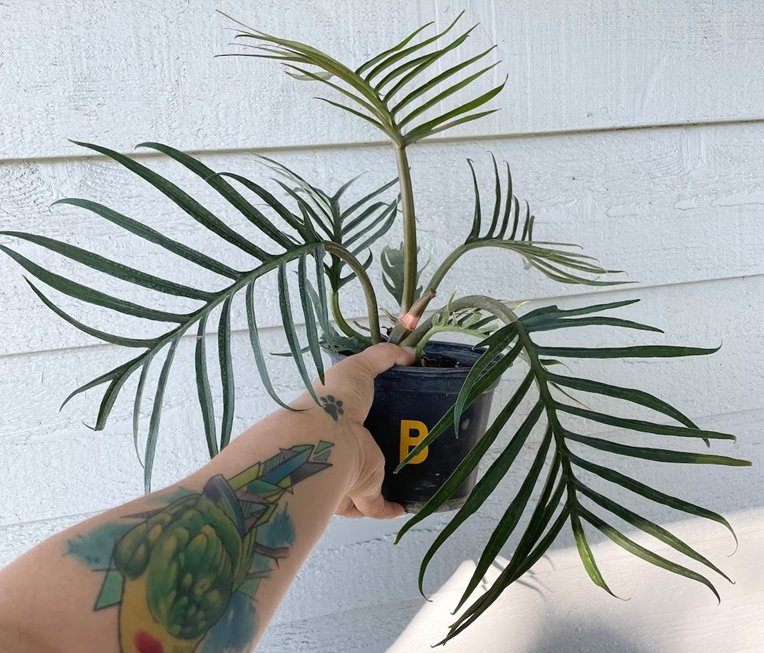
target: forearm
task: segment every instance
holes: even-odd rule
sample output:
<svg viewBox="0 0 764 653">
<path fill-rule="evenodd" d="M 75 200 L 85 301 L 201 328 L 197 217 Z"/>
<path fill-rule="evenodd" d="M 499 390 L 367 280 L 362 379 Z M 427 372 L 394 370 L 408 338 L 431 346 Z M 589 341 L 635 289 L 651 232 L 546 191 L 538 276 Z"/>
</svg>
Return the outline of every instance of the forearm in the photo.
<svg viewBox="0 0 764 653">
<path fill-rule="evenodd" d="M 25 633 L 40 643 L 64 651 L 139 651 L 143 653 L 195 652 L 203 641 L 214 641 L 216 648 L 247 651 L 260 634 L 357 473 L 357 452 L 339 416 L 314 406 L 299 414 L 280 410 L 252 427 L 201 470 L 176 485 L 110 511 L 55 536 L 16 561 L 0 574 L 0 619 L 7 629 Z"/>
</svg>

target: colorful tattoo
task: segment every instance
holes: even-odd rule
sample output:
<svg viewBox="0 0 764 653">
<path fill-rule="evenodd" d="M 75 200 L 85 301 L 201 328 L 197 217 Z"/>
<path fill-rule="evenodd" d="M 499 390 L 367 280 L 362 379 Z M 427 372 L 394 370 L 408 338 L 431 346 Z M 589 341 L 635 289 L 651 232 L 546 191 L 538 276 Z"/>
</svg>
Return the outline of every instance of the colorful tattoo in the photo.
<svg viewBox="0 0 764 653">
<path fill-rule="evenodd" d="M 104 575 L 94 611 L 119 606 L 119 647 L 122 653 L 200 653 L 248 651 L 258 623 L 253 599 L 261 582 L 288 553 L 295 534 L 286 506 L 279 510 L 279 501 L 294 485 L 328 467 L 332 443 L 322 441 L 317 445 L 298 445 L 285 450 L 265 461 L 251 466 L 229 480 L 220 475 L 210 478 L 201 492 L 182 491 L 171 496 L 164 507 L 126 517 L 124 522 L 102 525 L 69 541 L 67 553 Z"/>
<path fill-rule="evenodd" d="M 319 397 L 324 411 L 330 415 L 334 421 L 338 421 L 339 417 L 344 413 L 342 406 L 343 402 L 337 399 L 332 395 L 328 395 L 324 397 Z"/>
</svg>

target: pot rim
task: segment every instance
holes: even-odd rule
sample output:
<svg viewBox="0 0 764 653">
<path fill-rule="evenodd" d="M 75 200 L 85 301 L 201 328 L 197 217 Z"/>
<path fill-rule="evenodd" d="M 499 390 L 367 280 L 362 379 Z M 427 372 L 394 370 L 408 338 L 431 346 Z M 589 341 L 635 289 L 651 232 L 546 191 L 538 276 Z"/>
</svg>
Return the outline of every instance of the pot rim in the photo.
<svg viewBox="0 0 764 653">
<path fill-rule="evenodd" d="M 484 350 L 465 343 L 432 340 L 425 345 L 425 352 L 429 349 L 444 347 L 453 348 L 470 355 L 471 360 L 463 361 L 464 365 L 459 367 L 447 367 L 395 366 L 379 375 L 388 377 L 394 375 L 417 376 L 466 376 Z M 326 348 L 321 347 L 331 357 L 336 357 L 340 360 L 347 358 L 349 354 L 342 354 Z"/>
</svg>

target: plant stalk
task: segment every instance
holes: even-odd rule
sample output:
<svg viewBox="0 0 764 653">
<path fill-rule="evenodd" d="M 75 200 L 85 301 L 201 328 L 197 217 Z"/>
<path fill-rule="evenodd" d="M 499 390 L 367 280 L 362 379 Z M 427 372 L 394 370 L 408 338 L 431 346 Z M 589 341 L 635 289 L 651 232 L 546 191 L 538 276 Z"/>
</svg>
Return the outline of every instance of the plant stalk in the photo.
<svg viewBox="0 0 764 653">
<path fill-rule="evenodd" d="M 475 308 L 482 309 L 493 314 L 501 319 L 506 323 L 511 323 L 517 321 L 517 317 L 511 309 L 501 302 L 492 298 L 481 295 L 471 295 L 453 300 L 450 304 L 452 311 L 456 311 L 468 308 Z M 432 316 L 419 324 L 415 330 L 402 340 L 400 346 L 416 346 L 432 327 Z"/>
<path fill-rule="evenodd" d="M 347 322 L 342 314 L 339 301 L 339 292 L 332 292 L 331 306 L 332 310 L 332 314 L 340 330 L 346 335 L 352 338 L 357 338 L 368 342 L 369 338 L 363 335 L 357 331 Z"/>
<path fill-rule="evenodd" d="M 345 248 L 331 241 L 322 241 L 324 249 L 331 254 L 336 256 L 344 261 L 355 273 L 365 295 L 370 331 L 371 342 L 375 344 L 382 341 L 379 319 L 379 311 L 376 297 L 373 286 L 365 270 L 360 262 Z"/>
<path fill-rule="evenodd" d="M 417 278 L 417 246 L 415 209 L 412 184 L 408 159 L 404 144 L 396 144 L 396 161 L 398 173 L 402 215 L 403 219 L 403 238 L 404 260 L 403 287 L 401 306 L 401 314 L 407 313 L 414 301 L 415 297 Z"/>
<path fill-rule="evenodd" d="M 440 284 L 445 276 L 451 268 L 461 256 L 471 249 L 483 245 L 483 243 L 466 243 L 459 246 L 450 253 L 441 263 L 435 271 L 425 291 L 432 289 L 437 291 Z"/>
<path fill-rule="evenodd" d="M 416 328 L 419 320 L 429 304 L 436 295 L 435 291 L 431 290 L 417 299 L 406 313 L 402 313 L 389 336 L 387 341 L 397 345 L 402 340 L 412 331 Z"/>
</svg>

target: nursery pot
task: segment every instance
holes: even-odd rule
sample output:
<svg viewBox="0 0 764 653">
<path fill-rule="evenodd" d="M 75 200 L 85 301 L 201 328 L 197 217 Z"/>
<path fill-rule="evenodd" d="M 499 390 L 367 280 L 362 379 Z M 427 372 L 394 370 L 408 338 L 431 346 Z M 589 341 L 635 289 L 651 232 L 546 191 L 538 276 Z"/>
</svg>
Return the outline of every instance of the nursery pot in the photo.
<svg viewBox="0 0 764 653">
<path fill-rule="evenodd" d="M 425 346 L 425 358 L 435 366 L 395 367 L 376 377 L 374 400 L 365 424 L 382 450 L 385 460 L 385 475 L 381 493 L 388 500 L 402 504 L 407 512 L 417 512 L 433 495 L 451 474 L 484 433 L 487 425 L 495 384 L 478 397 L 462 414 L 458 435 L 451 426 L 395 475 L 394 470 L 403 459 L 426 435 L 454 403 L 470 369 L 483 352 L 464 344 L 431 342 Z M 440 511 L 454 510 L 462 506 L 474 486 L 477 474 L 477 467 L 452 497 L 441 507 Z M 340 354 L 330 353 L 332 359 L 335 363 L 345 357 Z"/>
</svg>

